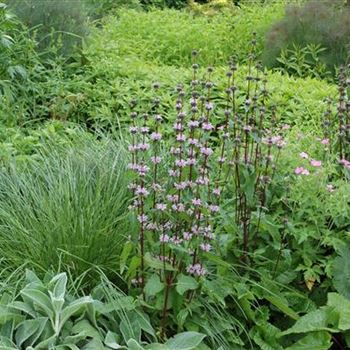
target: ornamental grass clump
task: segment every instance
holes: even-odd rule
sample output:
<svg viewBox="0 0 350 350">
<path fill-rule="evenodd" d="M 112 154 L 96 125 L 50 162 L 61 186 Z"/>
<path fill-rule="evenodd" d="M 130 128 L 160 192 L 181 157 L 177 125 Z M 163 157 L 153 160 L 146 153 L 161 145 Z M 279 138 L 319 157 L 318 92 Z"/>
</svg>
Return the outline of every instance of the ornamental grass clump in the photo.
<svg viewBox="0 0 350 350">
<path fill-rule="evenodd" d="M 284 144 L 282 136 L 274 133 L 276 128 L 276 109 L 267 105 L 268 97 L 266 77 L 259 63 L 255 63 L 255 39 L 253 39 L 247 75 L 241 85 L 237 81 L 237 66 L 231 60 L 226 73 L 226 85 L 221 102 L 216 99 L 218 86 L 213 79 L 214 67 L 208 67 L 204 72 L 196 62 L 198 51 L 192 51 L 192 76 L 188 85 L 178 84 L 175 89 L 174 118 L 171 133 L 167 121 L 160 113 L 159 83 L 153 84 L 154 98 L 147 111 L 135 100 L 131 101 L 130 151 L 131 157 L 129 168 L 134 175 L 129 187 L 134 196 L 133 208 L 139 224 L 137 273 L 133 281 L 140 288 L 143 299 L 147 301 L 149 291 L 147 278 L 151 279 L 154 287 L 156 281 L 162 294 L 161 323 L 161 334 L 165 331 L 170 296 L 175 290 L 189 301 L 193 299 L 201 280 L 215 272 L 208 257 L 215 253 L 216 235 L 220 233 L 219 219 L 223 210 L 234 214 L 235 228 L 242 237 L 242 260 L 247 262 L 249 245 L 258 233 L 260 217 L 267 206 L 267 190 L 274 176 L 279 152 Z M 149 268 L 155 270 L 155 274 L 149 277 Z M 251 223 L 254 214 L 259 220 Z"/>
</svg>

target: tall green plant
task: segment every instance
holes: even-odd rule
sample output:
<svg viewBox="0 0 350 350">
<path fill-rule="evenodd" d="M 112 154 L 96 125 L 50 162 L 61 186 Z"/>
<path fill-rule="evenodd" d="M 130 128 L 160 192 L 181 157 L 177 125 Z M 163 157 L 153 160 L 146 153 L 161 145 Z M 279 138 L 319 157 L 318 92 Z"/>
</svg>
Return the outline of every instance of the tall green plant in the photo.
<svg viewBox="0 0 350 350">
<path fill-rule="evenodd" d="M 73 276 L 77 276 L 89 269 L 96 267 L 115 270 L 118 266 L 120 252 L 130 233 L 130 225 L 126 218 L 128 214 L 127 205 L 128 199 L 126 178 L 124 172 L 126 159 L 122 144 L 87 141 L 80 141 L 79 146 L 71 146 L 61 149 L 51 149 L 47 152 L 42 152 L 36 160 L 23 169 L 12 165 L 1 173 L 0 198 L 0 255 L 14 267 L 27 263 L 41 270 L 56 269 L 62 265 L 70 269 Z"/>
</svg>

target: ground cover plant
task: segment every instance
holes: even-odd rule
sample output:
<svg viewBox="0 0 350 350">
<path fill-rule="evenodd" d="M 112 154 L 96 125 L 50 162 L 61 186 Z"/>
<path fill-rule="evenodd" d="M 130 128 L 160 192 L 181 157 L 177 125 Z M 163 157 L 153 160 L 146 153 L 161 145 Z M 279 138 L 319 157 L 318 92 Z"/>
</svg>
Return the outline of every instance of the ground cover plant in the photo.
<svg viewBox="0 0 350 350">
<path fill-rule="evenodd" d="M 53 35 L 42 52 L 34 28 L 28 29 L 6 6 L 1 5 L 0 33 L 2 38 L 0 108 L 0 349 L 127 349 L 132 350 L 345 349 L 350 346 L 349 304 L 350 130 L 350 67 L 345 57 L 333 71 L 324 61 L 326 51 L 318 29 L 306 31 L 310 40 L 303 44 L 294 40 L 276 56 L 268 40 L 278 21 L 286 25 L 284 2 L 219 1 L 191 2 L 181 10 L 182 2 L 112 1 L 97 2 L 91 0 L 78 2 L 85 7 L 84 23 L 88 28 L 83 45 L 64 52 L 64 44 Z M 266 52 L 279 59 L 281 66 L 277 71 L 263 66 Z M 342 2 L 326 10 L 325 18 L 347 10 Z M 313 2 L 301 1 L 298 16 L 314 6 Z M 46 27 L 55 28 L 56 17 Z"/>
</svg>

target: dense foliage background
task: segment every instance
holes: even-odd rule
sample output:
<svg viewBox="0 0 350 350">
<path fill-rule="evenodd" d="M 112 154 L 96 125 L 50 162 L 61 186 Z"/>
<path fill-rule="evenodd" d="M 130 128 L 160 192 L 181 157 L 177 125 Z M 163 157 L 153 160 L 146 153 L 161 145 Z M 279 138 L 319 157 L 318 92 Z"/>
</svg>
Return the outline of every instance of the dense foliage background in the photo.
<svg viewBox="0 0 350 350">
<path fill-rule="evenodd" d="M 345 349 L 350 346 L 349 232 L 350 228 L 350 113 L 349 90 L 350 8 L 345 1 L 270 1 L 96 0 L 60 1 L 10 0 L 0 6 L 0 349 L 150 349 L 154 350 L 315 349 Z M 224 183 L 219 209 L 203 212 L 213 227 L 213 238 L 200 254 L 207 273 L 195 275 L 184 268 L 193 254 L 186 246 L 171 244 L 164 260 L 157 256 L 164 245 L 146 236 L 147 254 L 140 253 L 140 225 L 132 207 L 136 189 L 128 190 L 133 181 L 142 185 L 151 179 L 136 180 L 127 168 L 131 161 L 130 148 L 134 141 L 128 129 L 135 127 L 146 134 L 161 131 L 148 119 L 135 126 L 131 115 L 162 115 L 162 143 L 155 155 L 168 160 L 157 170 L 167 183 L 173 147 L 179 147 L 173 126 L 183 108 L 193 112 L 197 105 L 211 118 L 203 137 L 204 155 L 211 146 L 216 157 L 222 157 L 221 150 L 232 156 L 230 164 L 213 163 L 201 165 L 215 184 Z M 169 211 L 168 216 L 175 222 L 190 220 L 183 214 Z M 234 129 L 235 136 L 222 145 L 225 127 Z M 224 115 L 229 108 L 232 121 L 225 123 Z M 141 194 L 142 207 L 149 205 Z M 169 258 L 179 257 L 179 265 Z"/>
</svg>

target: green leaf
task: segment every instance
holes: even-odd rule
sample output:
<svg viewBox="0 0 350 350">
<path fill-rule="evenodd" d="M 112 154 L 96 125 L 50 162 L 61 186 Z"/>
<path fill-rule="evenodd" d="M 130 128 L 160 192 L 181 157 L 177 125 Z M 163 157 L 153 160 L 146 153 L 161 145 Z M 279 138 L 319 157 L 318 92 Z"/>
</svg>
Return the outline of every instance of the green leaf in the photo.
<svg viewBox="0 0 350 350">
<path fill-rule="evenodd" d="M 144 348 L 147 350 L 169 350 L 169 349 L 166 345 L 158 343 L 153 343 L 148 345 Z"/>
<path fill-rule="evenodd" d="M 283 299 L 277 296 L 271 295 L 264 295 L 265 299 L 269 301 L 272 304 L 279 309 L 288 316 L 295 320 L 299 319 L 299 315 L 286 304 Z"/>
<path fill-rule="evenodd" d="M 161 270 L 163 270 L 165 267 L 165 270 L 170 271 L 175 271 L 175 269 L 171 264 L 167 263 L 163 264 L 165 263 L 159 259 L 152 257 L 150 253 L 146 253 L 144 258 L 145 264 L 145 265 L 154 269 Z"/>
<path fill-rule="evenodd" d="M 119 345 L 119 337 L 116 333 L 109 331 L 108 331 L 105 338 L 104 342 L 106 346 L 112 349 L 121 349 L 122 347 L 123 346 Z"/>
<path fill-rule="evenodd" d="M 146 284 L 145 287 L 145 292 L 147 296 L 154 296 L 160 292 L 164 289 L 164 285 L 160 280 L 159 275 L 155 274 L 153 274 L 149 279 Z"/>
<path fill-rule="evenodd" d="M 198 283 L 193 277 L 181 274 L 180 274 L 177 279 L 176 291 L 181 295 L 183 295 L 186 291 L 190 290 L 194 290 L 198 288 Z"/>
<path fill-rule="evenodd" d="M 191 350 L 196 348 L 202 341 L 205 337 L 205 335 L 197 332 L 183 332 L 185 333 L 180 333 L 171 338 L 167 341 L 165 345 L 170 349 L 168 350 Z"/>
<path fill-rule="evenodd" d="M 89 296 L 87 296 L 78 299 L 69 304 L 66 308 L 63 309 L 61 314 L 60 321 L 60 329 L 68 319 L 77 313 L 82 311 L 88 304 L 93 303 L 93 299 Z"/>
<path fill-rule="evenodd" d="M 339 330 L 345 331 L 350 329 L 350 301 L 341 295 L 336 293 L 328 293 L 327 298 L 327 305 L 330 307 L 334 308 L 334 311 L 338 313 L 337 322 L 337 328 L 339 328 Z"/>
<path fill-rule="evenodd" d="M 37 332 L 40 327 L 40 319 L 43 319 L 41 318 L 37 318 L 39 319 L 30 320 L 26 320 L 20 323 L 17 328 L 16 331 L 15 338 L 17 346 L 20 348 L 24 342 L 34 334 Z M 48 318 L 44 318 L 46 323 L 47 319 Z"/>
<path fill-rule="evenodd" d="M 285 349 L 286 350 L 326 350 L 330 349 L 332 345 L 331 336 L 328 332 L 324 331 L 320 331 L 318 332 L 313 332 L 307 335 L 301 339 L 291 346 Z"/>
<path fill-rule="evenodd" d="M 66 291 L 67 280 L 67 276 L 66 273 L 62 273 L 53 277 L 51 281 L 49 282 L 48 287 L 51 289 L 53 285 L 53 296 L 58 299 L 64 299 Z"/>
<path fill-rule="evenodd" d="M 132 250 L 133 246 L 132 242 L 127 242 L 124 246 L 124 247 L 120 256 L 120 273 L 122 274 L 124 271 L 126 266 L 126 262 Z"/>
<path fill-rule="evenodd" d="M 330 327 L 333 322 L 334 315 L 332 315 L 332 310 L 329 306 L 324 306 L 317 310 L 310 312 L 302 317 L 298 320 L 296 322 L 292 327 L 285 331 L 280 334 L 284 335 L 296 333 L 304 333 L 316 331 L 328 331 L 335 332 L 338 330 Z"/>
<path fill-rule="evenodd" d="M 128 350 L 144 350 L 144 348 L 136 341 L 137 340 L 131 339 L 127 342 Z"/>
<path fill-rule="evenodd" d="M 20 293 L 23 297 L 28 299 L 32 302 L 38 307 L 45 312 L 48 317 L 52 320 L 53 320 L 54 313 L 53 311 L 52 304 L 50 299 L 47 295 L 40 291 L 36 289 L 34 289 L 24 288 Z"/>
<path fill-rule="evenodd" d="M 341 250 L 339 256 L 335 258 L 333 268 L 333 283 L 336 290 L 341 294 L 350 300 L 350 249 L 347 247 Z"/>
</svg>

